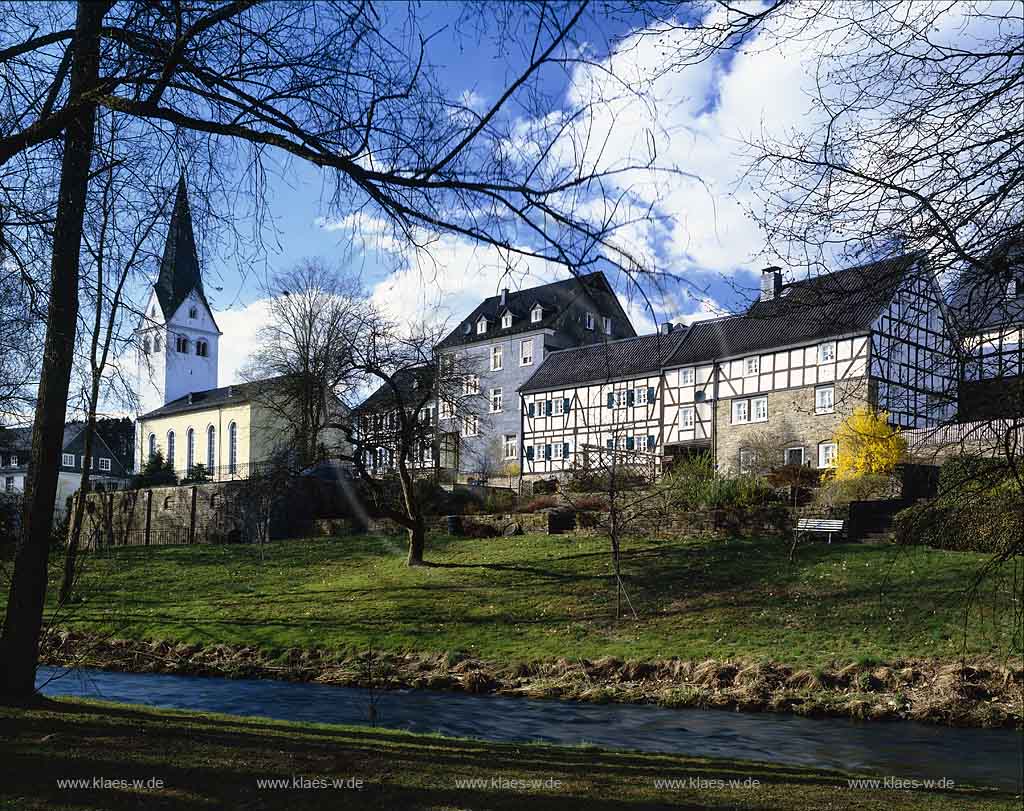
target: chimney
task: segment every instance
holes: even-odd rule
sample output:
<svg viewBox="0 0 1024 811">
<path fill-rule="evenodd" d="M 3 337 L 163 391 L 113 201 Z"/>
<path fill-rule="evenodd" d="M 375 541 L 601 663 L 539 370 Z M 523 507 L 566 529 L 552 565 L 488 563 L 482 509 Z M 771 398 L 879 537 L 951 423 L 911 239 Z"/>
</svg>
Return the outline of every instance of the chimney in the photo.
<svg viewBox="0 0 1024 811">
<path fill-rule="evenodd" d="M 508 297 L 509 289 L 505 288 L 501 290 L 500 299 L 500 306 L 506 306 Z"/>
<path fill-rule="evenodd" d="M 762 269 L 760 300 L 767 301 L 779 297 L 782 289 L 782 268 L 778 266 L 770 266 Z"/>
<path fill-rule="evenodd" d="M 675 326 L 672 322 L 666 322 L 661 324 L 660 329 L 661 334 L 666 335 L 670 334 L 674 330 Z"/>
</svg>

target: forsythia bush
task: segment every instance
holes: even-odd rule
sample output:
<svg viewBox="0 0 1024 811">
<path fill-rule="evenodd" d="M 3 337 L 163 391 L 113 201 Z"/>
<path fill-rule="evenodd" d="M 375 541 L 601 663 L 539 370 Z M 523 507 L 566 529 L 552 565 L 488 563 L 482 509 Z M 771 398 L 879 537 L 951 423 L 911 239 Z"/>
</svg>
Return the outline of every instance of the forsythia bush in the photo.
<svg viewBox="0 0 1024 811">
<path fill-rule="evenodd" d="M 841 479 L 851 479 L 868 474 L 888 474 L 904 457 L 907 449 L 906 441 L 888 422 L 888 414 L 884 412 L 873 412 L 866 408 L 859 408 L 842 423 L 833 437 L 838 447 L 836 475 Z"/>
</svg>

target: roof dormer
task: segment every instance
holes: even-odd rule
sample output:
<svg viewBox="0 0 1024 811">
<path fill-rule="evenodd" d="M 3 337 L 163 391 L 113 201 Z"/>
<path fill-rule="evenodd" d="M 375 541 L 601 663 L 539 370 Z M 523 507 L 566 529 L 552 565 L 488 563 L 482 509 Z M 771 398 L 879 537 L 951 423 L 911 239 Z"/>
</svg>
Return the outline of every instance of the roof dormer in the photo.
<svg viewBox="0 0 1024 811">
<path fill-rule="evenodd" d="M 487 332 L 488 320 L 486 316 L 481 316 L 476 323 L 476 330 L 477 334 L 484 334 Z"/>
<path fill-rule="evenodd" d="M 505 309 L 501 315 L 501 328 L 506 329 L 511 328 L 513 321 L 513 314 L 510 309 Z"/>
<path fill-rule="evenodd" d="M 538 323 L 544 319 L 544 307 L 538 302 L 533 305 L 530 311 L 530 315 L 531 323 Z"/>
</svg>

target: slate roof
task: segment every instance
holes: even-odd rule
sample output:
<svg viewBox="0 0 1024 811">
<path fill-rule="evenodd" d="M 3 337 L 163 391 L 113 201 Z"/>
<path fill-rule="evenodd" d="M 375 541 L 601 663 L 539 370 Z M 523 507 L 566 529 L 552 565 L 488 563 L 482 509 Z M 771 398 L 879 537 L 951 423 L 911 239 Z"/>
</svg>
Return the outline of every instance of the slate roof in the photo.
<svg viewBox="0 0 1024 811">
<path fill-rule="evenodd" d="M 599 320 L 602 315 L 613 318 L 613 331 L 623 337 L 634 336 L 636 332 L 602 271 L 592 273 L 518 291 L 508 290 L 506 302 L 502 304 L 500 295 L 489 297 L 480 304 L 436 347 L 442 350 L 541 329 L 555 329 L 569 334 L 581 343 L 599 339 L 602 335 Z M 582 305 L 589 300 L 584 309 L 594 308 L 597 321 L 594 330 L 589 330 L 576 319 L 572 304 Z M 539 323 L 530 323 L 530 311 L 537 302 L 544 308 L 544 317 Z M 476 333 L 476 323 L 485 315 L 492 325 L 483 336 Z M 514 315 L 511 328 L 500 328 L 500 317 L 507 309 Z M 468 333 L 464 330 L 467 323 L 471 327 Z"/>
<path fill-rule="evenodd" d="M 429 391 L 433 385 L 434 375 L 434 366 L 430 364 L 425 364 L 396 372 L 391 378 L 398 387 L 403 402 L 408 403 L 413 400 L 413 392 L 425 389 Z M 358 412 L 373 412 L 392 409 L 396 406 L 395 393 L 393 388 L 389 384 L 383 383 L 354 410 Z M 417 387 L 412 386 L 417 381 Z"/>
<path fill-rule="evenodd" d="M 283 380 L 285 375 L 262 380 L 194 392 L 171 401 L 160 407 L 141 416 L 140 420 L 154 419 L 175 414 L 203 410 L 224 405 L 233 405 L 251 401 L 254 397 L 270 388 L 277 382 Z"/>
<path fill-rule="evenodd" d="M 166 240 L 155 291 L 165 319 L 170 319 L 194 288 L 205 302 L 203 287 L 184 175 L 179 178 L 174 207 Z"/>
<path fill-rule="evenodd" d="M 922 257 L 918 254 L 908 254 L 876 262 L 825 274 L 784 285 L 780 297 L 752 304 L 745 314 L 699 322 L 692 325 L 686 339 L 669 359 L 665 366 L 673 367 L 731 357 L 868 330 L 888 305 L 907 273 Z"/>
<path fill-rule="evenodd" d="M 965 271 L 957 280 L 951 293 L 950 308 L 962 332 L 972 332 L 1006 324 L 1024 323 L 1024 243 L 1014 242 L 1000 249 L 995 264 L 1003 264 L 1002 272 Z"/>
<path fill-rule="evenodd" d="M 688 329 L 681 325 L 668 334 L 659 333 L 550 352 L 541 365 L 519 390 L 526 393 L 607 380 L 632 377 L 659 371 L 666 361 L 685 339 Z"/>
</svg>

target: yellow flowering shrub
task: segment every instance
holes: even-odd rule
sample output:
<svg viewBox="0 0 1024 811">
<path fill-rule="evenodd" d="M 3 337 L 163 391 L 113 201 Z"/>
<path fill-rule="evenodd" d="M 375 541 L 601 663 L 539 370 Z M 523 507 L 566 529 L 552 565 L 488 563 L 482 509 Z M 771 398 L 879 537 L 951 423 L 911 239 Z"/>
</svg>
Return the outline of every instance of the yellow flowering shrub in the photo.
<svg viewBox="0 0 1024 811">
<path fill-rule="evenodd" d="M 905 457 L 907 448 L 906 441 L 898 431 L 888 423 L 888 412 L 874 412 L 867 408 L 858 408 L 837 429 L 834 436 L 838 449 L 836 476 L 840 479 L 852 479 L 868 474 L 888 474 Z"/>
</svg>

